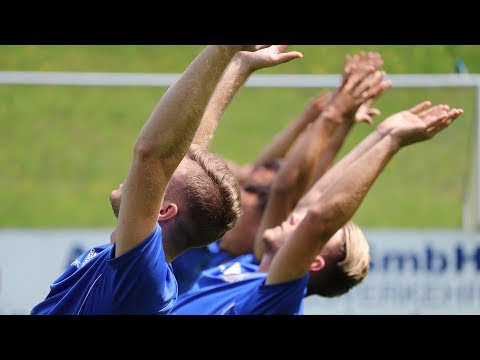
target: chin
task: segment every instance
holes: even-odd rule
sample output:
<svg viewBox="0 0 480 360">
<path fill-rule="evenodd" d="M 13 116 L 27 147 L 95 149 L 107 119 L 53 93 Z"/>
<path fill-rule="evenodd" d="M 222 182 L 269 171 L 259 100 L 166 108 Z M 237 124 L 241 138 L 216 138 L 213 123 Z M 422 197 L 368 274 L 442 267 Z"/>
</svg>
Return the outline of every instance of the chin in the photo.
<svg viewBox="0 0 480 360">
<path fill-rule="evenodd" d="M 120 206 L 121 200 L 120 202 L 120 197 L 116 196 L 115 196 L 114 192 L 111 193 L 110 198 L 110 203 L 115 216 L 115 217 L 119 218 L 118 217 Z"/>
</svg>

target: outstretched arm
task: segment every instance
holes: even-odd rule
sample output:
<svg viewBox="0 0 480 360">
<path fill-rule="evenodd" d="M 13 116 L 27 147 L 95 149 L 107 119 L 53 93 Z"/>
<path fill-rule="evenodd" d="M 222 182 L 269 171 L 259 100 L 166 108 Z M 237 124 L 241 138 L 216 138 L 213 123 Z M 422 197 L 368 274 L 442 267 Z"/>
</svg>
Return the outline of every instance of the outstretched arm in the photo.
<svg viewBox="0 0 480 360">
<path fill-rule="evenodd" d="M 344 143 L 347 136 L 350 132 L 354 124 L 364 122 L 371 125 L 373 121 L 372 117 L 380 115 L 380 111 L 372 106 L 373 102 L 377 100 L 382 95 L 384 91 L 391 87 L 391 81 L 382 82 L 382 88 L 374 95 L 360 105 L 357 109 L 355 113 L 352 111 L 346 114 L 347 119 L 341 123 L 322 156 L 316 164 L 313 172 L 312 182 L 307 185 L 309 187 L 324 174 L 331 166 L 336 156 Z M 383 65 L 383 60 L 380 54 L 375 52 L 361 52 L 353 56 L 347 55 L 345 59 L 343 73 L 344 78 L 362 66 L 373 66 L 376 70 Z M 337 105 L 339 109 L 344 109 L 348 104 L 348 99 L 346 99 L 346 104 L 340 103 Z"/>
<path fill-rule="evenodd" d="M 416 114 L 410 111 L 404 111 L 396 114 L 386 120 L 388 125 L 382 129 L 387 131 L 382 139 L 353 163 L 346 170 L 326 191 L 321 197 L 311 201 L 308 208 L 303 207 L 296 210 L 307 214 L 274 258 L 271 265 L 266 283 L 270 284 L 288 281 L 302 277 L 307 273 L 316 256 L 331 236 L 353 216 L 373 184 L 387 164 L 398 151 L 405 146 L 429 139 L 449 125 L 456 118 L 464 112 L 460 109 L 453 109 L 449 111 L 447 105 L 439 105 Z M 307 192 L 306 197 L 312 196 Z"/>
<path fill-rule="evenodd" d="M 368 151 L 386 135 L 390 132 L 393 127 L 397 126 L 398 118 L 395 114 L 381 122 L 375 130 L 371 133 L 338 162 L 312 185 L 307 195 L 302 197 L 295 209 L 296 211 L 307 208 L 313 203 L 317 201 L 330 185 L 335 182 L 344 175 L 350 165 L 357 161 L 362 155 Z M 408 111 L 414 114 L 418 114 L 431 106 L 431 101 L 424 101 L 413 107 Z"/>
<path fill-rule="evenodd" d="M 343 142 L 342 136 L 346 136 L 345 128 L 350 128 L 354 120 L 355 114 L 363 103 L 380 95 L 384 90 L 390 86 L 390 82 L 382 81 L 384 73 L 380 71 L 375 71 L 375 66 L 365 62 L 353 68 L 344 78 L 343 82 L 322 114 L 305 130 L 292 147 L 288 154 L 284 164 L 273 184 L 264 214 L 254 242 L 254 251 L 256 259 L 260 260 L 263 255 L 264 244 L 262 238 L 264 230 L 280 224 L 294 208 L 297 202 L 316 179 L 314 177 L 320 172 L 315 168 L 319 162 L 326 157 L 330 159 L 333 152 L 339 151 L 339 142 Z"/>
<path fill-rule="evenodd" d="M 115 256 L 120 256 L 144 240 L 155 228 L 166 187 L 174 171 L 188 150 L 208 102 L 220 77 L 228 64 L 237 51 L 244 49 L 240 46 L 230 46 L 212 45 L 206 47 L 193 61 L 178 80 L 168 89 L 159 102 L 141 131 L 134 146 L 133 158 L 128 175 L 123 185 L 122 202 L 117 222 Z"/>
<path fill-rule="evenodd" d="M 332 92 L 326 91 L 312 99 L 305 108 L 302 114 L 288 125 L 283 131 L 276 135 L 272 142 L 267 145 L 255 161 L 252 168 L 261 166 L 269 161 L 285 157 L 288 151 L 299 136 L 308 125 L 318 118 L 332 97 Z"/>
<path fill-rule="evenodd" d="M 297 58 L 301 58 L 302 54 L 296 51 L 286 52 L 288 45 L 273 45 L 271 46 L 258 46 L 263 48 L 254 52 L 246 51 L 239 51 L 233 58 L 227 67 L 216 88 L 206 108 L 197 131 L 193 140 L 193 143 L 206 147 L 209 145 L 219 120 L 235 95 L 253 72 L 263 68 L 273 67 L 280 64 L 285 63 Z"/>
</svg>

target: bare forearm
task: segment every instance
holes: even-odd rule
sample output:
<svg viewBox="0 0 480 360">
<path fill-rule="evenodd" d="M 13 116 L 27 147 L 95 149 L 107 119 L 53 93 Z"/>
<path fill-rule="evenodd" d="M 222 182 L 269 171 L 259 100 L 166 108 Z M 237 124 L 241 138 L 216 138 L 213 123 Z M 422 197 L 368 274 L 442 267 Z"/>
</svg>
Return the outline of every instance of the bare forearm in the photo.
<svg viewBox="0 0 480 360">
<path fill-rule="evenodd" d="M 254 166 L 259 166 L 271 160 L 279 158 L 284 158 L 291 147 L 297 138 L 308 125 L 314 121 L 316 117 L 308 113 L 304 113 L 299 117 L 288 125 L 288 127 L 275 136 L 274 140 L 265 147 L 255 161 Z"/>
<path fill-rule="evenodd" d="M 307 129 L 298 137 L 291 149 L 288 153 L 284 163 L 273 184 L 272 188 L 263 217 L 258 230 L 254 244 L 255 258 L 260 259 L 263 254 L 263 248 L 262 235 L 265 230 L 279 224 L 287 218 L 309 186 L 317 160 L 328 147 L 331 139 L 339 126 L 338 119 L 333 119 L 325 117 L 320 117 Z"/>
<path fill-rule="evenodd" d="M 332 165 L 334 160 L 345 141 L 346 138 L 353 126 L 354 122 L 353 121 L 349 121 L 341 124 L 332 138 L 328 146 L 323 153 L 323 155 L 316 164 L 313 177 L 311 183 L 309 183 L 308 188 L 315 182 L 323 176 Z"/>
<path fill-rule="evenodd" d="M 391 136 L 383 138 L 376 146 L 359 158 L 337 182 L 331 186 L 321 199 L 317 199 L 316 204 L 308 209 L 308 212 L 296 229 L 293 236 L 281 247 L 272 262 L 266 283 L 271 284 L 283 282 L 303 276 L 307 272 L 316 256 L 335 232 L 343 226 L 355 213 L 376 179 L 399 148 L 397 143 L 393 141 Z"/>
<path fill-rule="evenodd" d="M 141 143 L 149 149 L 159 157 L 166 158 L 174 155 L 175 158 L 181 159 L 188 148 L 199 125 L 201 118 L 218 81 L 229 62 L 239 48 L 232 46 L 220 46 L 212 45 L 206 47 L 202 52 L 190 65 L 176 82 L 166 92 L 157 105 L 141 132 L 137 143 Z"/>
<path fill-rule="evenodd" d="M 218 121 L 222 116 L 235 95 L 243 85 L 251 74 L 251 70 L 242 61 L 241 57 L 237 54 L 232 60 L 226 69 L 213 93 L 204 113 L 197 131 L 193 140 L 193 142 L 202 146 L 207 147 L 211 140 L 218 125 Z"/>
<path fill-rule="evenodd" d="M 384 134 L 376 130 L 371 133 L 348 153 L 346 156 L 339 161 L 321 177 L 314 183 L 308 192 L 299 202 L 296 208 L 299 211 L 304 208 L 308 208 L 313 203 L 333 184 L 346 172 L 350 165 L 356 162 L 359 158 L 373 147 L 383 138 Z"/>
<path fill-rule="evenodd" d="M 352 218 L 375 181 L 388 163 L 400 148 L 397 142 L 390 136 L 386 136 L 373 147 L 348 167 L 348 168 L 328 189 L 321 197 L 312 208 L 318 217 L 316 222 L 320 224 L 326 238 L 332 235 L 346 222 Z"/>
</svg>

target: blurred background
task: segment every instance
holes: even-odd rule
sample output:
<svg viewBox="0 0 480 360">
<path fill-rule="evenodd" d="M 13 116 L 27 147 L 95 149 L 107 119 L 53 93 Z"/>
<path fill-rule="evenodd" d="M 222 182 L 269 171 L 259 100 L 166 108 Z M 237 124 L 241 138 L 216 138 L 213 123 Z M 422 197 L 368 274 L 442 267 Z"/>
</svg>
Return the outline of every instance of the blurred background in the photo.
<svg viewBox="0 0 480 360">
<path fill-rule="evenodd" d="M 0 152 L 0 313 L 24 313 L 47 294 L 49 283 L 57 277 L 73 252 L 97 243 L 114 228 L 115 220 L 108 199 L 109 194 L 126 176 L 130 162 L 134 140 L 167 87 L 31 85 L 0 84 L 0 141 L 4 149 Z M 382 118 L 426 100 L 461 108 L 466 112 L 450 128 L 428 143 L 405 149 L 390 163 L 370 191 L 353 220 L 373 234 L 398 239 L 393 245 L 402 243 L 402 235 L 406 230 L 410 239 L 434 230 L 410 245 L 421 247 L 411 253 L 418 258 L 408 270 L 409 253 L 389 267 L 385 258 L 390 250 L 378 256 L 379 270 L 397 269 L 395 280 L 404 269 L 417 279 L 422 269 L 435 273 L 437 283 L 439 273 L 468 268 L 467 292 L 473 294 L 466 312 L 477 312 L 480 302 L 480 290 L 474 281 L 480 266 L 480 250 L 477 231 L 465 232 L 462 225 L 462 215 L 471 196 L 475 161 L 477 95 L 475 87 L 394 87 L 374 104 L 382 113 L 372 126 L 361 124 L 355 127 L 340 153 L 339 158 L 370 132 Z M 99 46 L 0 46 L 0 71 L 38 71 L 148 73 L 180 74 L 204 46 Z M 234 99 L 220 123 L 211 146 L 214 152 L 241 164 L 252 161 L 283 127 L 299 115 L 308 101 L 323 88 L 265 88 L 243 87 Z M 366 51 L 378 51 L 384 59 L 384 70 L 389 74 L 454 74 L 461 76 L 480 73 L 480 46 L 451 45 L 339 46 L 290 46 L 304 54 L 303 58 L 254 74 L 341 74 L 345 55 Z M 35 282 L 41 289 L 33 296 L 24 289 L 34 287 L 23 282 L 37 260 L 38 251 L 47 251 L 55 266 L 42 262 L 36 269 L 51 266 L 49 277 Z M 365 313 L 372 310 L 368 303 L 355 307 L 349 299 L 348 307 L 336 308 L 335 313 Z M 325 304 L 309 299 L 307 313 L 325 312 Z M 436 297 L 437 313 L 452 313 L 459 303 L 458 295 L 450 307 L 444 308 Z M 59 231 L 66 242 L 60 247 L 45 230 Z M 442 229 L 449 234 L 442 251 L 431 248 L 432 242 L 442 243 Z M 405 311 L 396 304 L 377 313 L 396 313 Z M 407 313 L 426 313 L 430 303 L 422 307 L 408 308 Z M 22 255 L 32 251 L 27 264 L 22 263 Z M 445 284 L 458 284 L 458 278 L 449 277 Z M 383 233 L 386 228 L 395 232 L 394 236 Z M 32 241 L 42 250 L 31 250 Z M 74 236 L 68 233 L 69 229 L 77 231 Z M 377 295 L 378 305 L 384 295 Z M 453 295 L 461 290 L 449 289 Z M 390 243 L 380 236 L 379 242 Z M 425 285 L 433 280 L 425 277 Z M 53 248 L 60 249 L 55 257 Z M 421 286 L 414 282 L 412 289 Z"/>
</svg>

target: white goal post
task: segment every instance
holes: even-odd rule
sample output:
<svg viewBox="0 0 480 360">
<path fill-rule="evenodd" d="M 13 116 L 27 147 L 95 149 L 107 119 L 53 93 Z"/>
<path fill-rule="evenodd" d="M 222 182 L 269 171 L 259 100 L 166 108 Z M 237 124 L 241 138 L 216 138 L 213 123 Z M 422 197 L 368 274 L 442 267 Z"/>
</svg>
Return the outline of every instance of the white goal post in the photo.
<svg viewBox="0 0 480 360">
<path fill-rule="evenodd" d="M 386 77 L 391 79 L 396 88 L 405 87 L 474 87 L 476 99 L 476 122 L 474 154 L 473 161 L 463 202 L 462 215 L 462 225 L 464 230 L 480 230 L 480 74 L 391 74 Z M 89 72 L 46 72 L 24 71 L 0 71 L 0 84 L 11 85 L 15 84 L 34 85 L 99 86 L 144 86 L 167 87 L 174 83 L 179 78 L 180 74 L 159 73 L 111 73 Z M 281 74 L 283 75 L 252 75 L 244 86 L 253 87 L 314 88 L 335 87 L 340 84 L 340 75 Z"/>
</svg>

